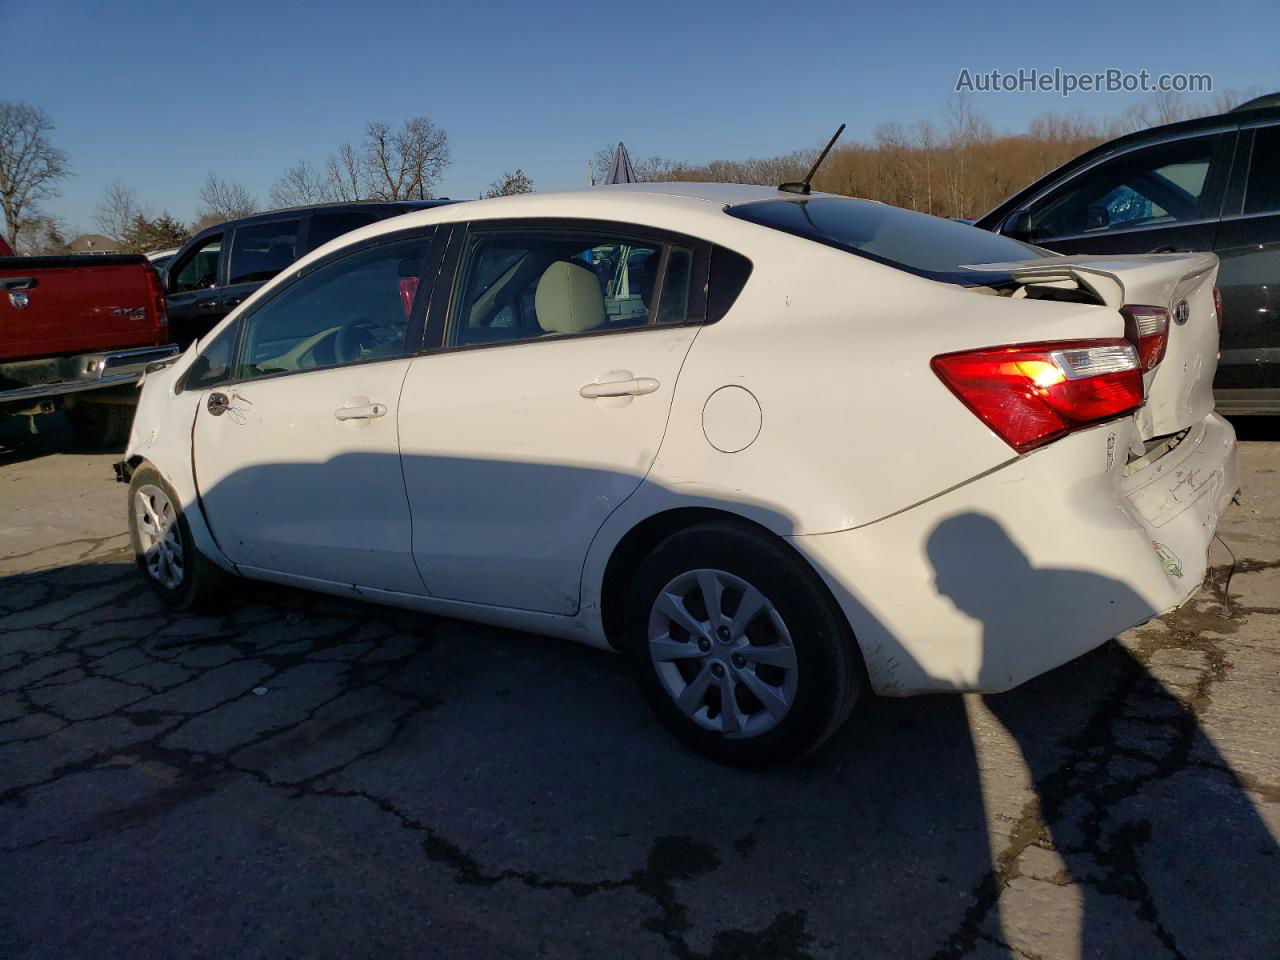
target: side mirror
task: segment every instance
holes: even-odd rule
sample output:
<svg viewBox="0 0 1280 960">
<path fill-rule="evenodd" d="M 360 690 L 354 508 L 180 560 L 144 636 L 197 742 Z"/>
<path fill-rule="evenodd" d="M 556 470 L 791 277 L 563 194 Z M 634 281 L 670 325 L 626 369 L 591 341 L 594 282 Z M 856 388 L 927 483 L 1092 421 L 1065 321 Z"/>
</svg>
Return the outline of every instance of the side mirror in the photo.
<svg viewBox="0 0 1280 960">
<path fill-rule="evenodd" d="M 1003 224 L 1000 232 L 1014 239 L 1024 242 L 1031 242 L 1033 235 L 1031 216 L 1029 210 L 1019 209 L 1009 216 Z"/>
</svg>

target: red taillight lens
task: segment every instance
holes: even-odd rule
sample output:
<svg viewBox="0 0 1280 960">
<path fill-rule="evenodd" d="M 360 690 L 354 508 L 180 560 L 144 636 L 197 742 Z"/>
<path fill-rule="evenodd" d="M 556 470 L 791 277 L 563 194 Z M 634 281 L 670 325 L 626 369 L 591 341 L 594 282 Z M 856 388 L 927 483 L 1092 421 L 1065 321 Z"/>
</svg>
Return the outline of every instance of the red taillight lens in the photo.
<svg viewBox="0 0 1280 960">
<path fill-rule="evenodd" d="M 147 271 L 148 279 L 148 287 L 151 299 L 152 314 L 156 319 L 157 327 L 167 327 L 166 295 L 161 277 L 155 269 L 150 267 Z"/>
<path fill-rule="evenodd" d="M 1146 372 L 1151 370 L 1163 360 L 1167 349 L 1169 325 L 1169 313 L 1167 309 L 1155 306 L 1135 305 L 1125 305 L 1120 311 L 1125 320 L 1125 337 L 1138 351 L 1142 371 Z"/>
<path fill-rule="evenodd" d="M 1019 453 L 1026 452 L 1092 423 L 1119 416 L 1142 406 L 1143 388 L 1137 353 L 1132 345 L 1122 340 L 1089 340 L 1002 347 L 938 356 L 931 361 L 936 374 L 978 417 Z"/>
<path fill-rule="evenodd" d="M 1219 288 L 1214 287 L 1212 292 L 1218 329 L 1220 334 L 1223 327 L 1223 305 L 1222 296 Z"/>
</svg>

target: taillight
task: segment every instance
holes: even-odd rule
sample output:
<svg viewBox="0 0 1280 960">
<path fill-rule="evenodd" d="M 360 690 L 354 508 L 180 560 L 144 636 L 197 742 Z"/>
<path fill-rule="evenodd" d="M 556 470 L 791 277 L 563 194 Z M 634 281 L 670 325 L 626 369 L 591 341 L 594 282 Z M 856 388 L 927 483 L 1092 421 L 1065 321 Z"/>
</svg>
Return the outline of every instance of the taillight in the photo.
<svg viewBox="0 0 1280 960">
<path fill-rule="evenodd" d="M 147 271 L 148 291 L 150 295 L 152 315 L 156 318 L 157 327 L 167 327 L 166 295 L 161 277 L 155 269 L 149 266 Z"/>
<path fill-rule="evenodd" d="M 1222 296 L 1220 290 L 1215 286 L 1213 289 L 1213 299 L 1219 334 L 1221 333 L 1223 325 L 1223 305 Z"/>
<path fill-rule="evenodd" d="M 1125 338 L 1137 349 L 1142 371 L 1146 372 L 1155 368 L 1164 358 L 1168 342 L 1169 320 L 1169 311 L 1163 307 L 1139 305 L 1125 305 L 1120 311 L 1125 320 Z"/>
<path fill-rule="evenodd" d="M 1085 426 L 1116 417 L 1138 408 L 1143 403 L 1143 386 L 1136 348 L 1122 340 L 1086 340 L 1001 347 L 937 356 L 931 366 L 943 382 L 991 429 L 1021 454 Z"/>
</svg>

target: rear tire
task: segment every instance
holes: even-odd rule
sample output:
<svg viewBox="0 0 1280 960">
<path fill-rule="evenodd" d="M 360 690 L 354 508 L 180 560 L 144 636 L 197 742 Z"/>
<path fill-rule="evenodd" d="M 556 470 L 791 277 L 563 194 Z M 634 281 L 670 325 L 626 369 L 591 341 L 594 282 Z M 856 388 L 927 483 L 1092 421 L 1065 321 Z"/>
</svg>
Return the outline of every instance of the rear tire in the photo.
<svg viewBox="0 0 1280 960">
<path fill-rule="evenodd" d="M 172 609 L 186 610 L 205 606 L 218 592 L 229 576 L 197 550 L 180 499 L 163 477 L 149 464 L 135 470 L 130 482 L 128 516 L 131 541 L 139 570 L 163 603 Z"/>
<path fill-rule="evenodd" d="M 846 721 L 864 685 L 864 671 L 854 638 L 830 593 L 804 561 L 782 544 L 743 525 L 717 522 L 699 525 L 674 534 L 657 546 L 638 568 L 626 603 L 625 650 L 646 698 L 667 726 L 691 748 L 717 761 L 739 766 L 797 759 L 819 747 Z"/>
<path fill-rule="evenodd" d="M 128 442 L 136 406 L 129 404 L 99 402 L 87 399 L 78 399 L 73 403 L 69 403 L 65 411 L 69 422 L 79 442 L 89 449 L 110 451 L 123 450 Z"/>
</svg>

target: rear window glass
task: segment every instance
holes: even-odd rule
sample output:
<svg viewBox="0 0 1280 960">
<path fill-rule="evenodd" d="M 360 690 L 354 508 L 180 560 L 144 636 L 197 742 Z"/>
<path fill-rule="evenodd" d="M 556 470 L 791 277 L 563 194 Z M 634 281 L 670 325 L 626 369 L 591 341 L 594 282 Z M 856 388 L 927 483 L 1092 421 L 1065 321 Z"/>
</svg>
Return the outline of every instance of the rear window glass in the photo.
<svg viewBox="0 0 1280 960">
<path fill-rule="evenodd" d="M 962 269 L 968 265 L 1052 256 L 1048 251 L 962 223 L 865 200 L 841 197 L 812 197 L 761 201 L 730 207 L 727 212 L 732 216 L 862 256 L 931 279 L 966 285 L 986 284 L 1003 278 L 1005 274 Z"/>
</svg>

